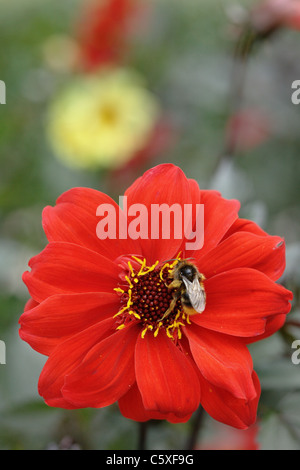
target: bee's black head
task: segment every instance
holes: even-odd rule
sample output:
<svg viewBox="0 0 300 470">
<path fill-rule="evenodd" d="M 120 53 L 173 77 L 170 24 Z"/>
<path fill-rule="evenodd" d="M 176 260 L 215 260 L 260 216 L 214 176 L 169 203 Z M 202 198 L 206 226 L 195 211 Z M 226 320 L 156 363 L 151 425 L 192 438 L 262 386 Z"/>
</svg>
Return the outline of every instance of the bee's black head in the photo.
<svg viewBox="0 0 300 470">
<path fill-rule="evenodd" d="M 180 274 L 186 278 L 191 282 L 192 282 L 195 276 L 196 272 L 196 270 L 194 266 L 187 264 L 180 268 Z"/>
</svg>

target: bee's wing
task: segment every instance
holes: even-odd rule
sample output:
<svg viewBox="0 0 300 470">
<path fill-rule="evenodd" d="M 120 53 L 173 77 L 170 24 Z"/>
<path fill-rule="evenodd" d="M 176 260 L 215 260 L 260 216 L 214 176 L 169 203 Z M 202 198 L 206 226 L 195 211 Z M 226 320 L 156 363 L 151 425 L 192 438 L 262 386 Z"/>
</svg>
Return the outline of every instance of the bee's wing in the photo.
<svg viewBox="0 0 300 470">
<path fill-rule="evenodd" d="M 196 276 L 192 283 L 186 278 L 182 275 L 182 279 L 185 285 L 187 294 L 188 294 L 190 301 L 192 306 L 196 312 L 201 313 L 204 311 L 206 303 L 206 298 L 204 289 L 201 286 L 198 278 Z"/>
</svg>

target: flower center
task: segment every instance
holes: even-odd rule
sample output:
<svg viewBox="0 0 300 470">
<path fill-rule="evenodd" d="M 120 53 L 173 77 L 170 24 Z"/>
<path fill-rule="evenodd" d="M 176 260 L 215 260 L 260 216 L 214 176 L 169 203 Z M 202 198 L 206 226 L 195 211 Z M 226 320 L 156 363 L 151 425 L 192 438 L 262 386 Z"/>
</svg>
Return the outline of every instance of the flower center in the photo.
<svg viewBox="0 0 300 470">
<path fill-rule="evenodd" d="M 111 103 L 107 103 L 101 107 L 100 112 L 100 118 L 101 122 L 109 126 L 113 126 L 117 123 L 119 115 L 116 106 L 115 106 Z"/>
<path fill-rule="evenodd" d="M 171 265 L 167 263 L 161 268 L 157 268 L 159 261 L 150 267 L 146 265 L 146 261 L 133 256 L 132 257 L 139 266 L 139 269 L 134 269 L 130 261 L 128 262 L 129 272 L 125 279 L 128 285 L 114 289 L 120 294 L 122 307 L 119 312 L 114 316 L 118 318 L 118 329 L 124 328 L 130 320 L 140 322 L 142 331 L 140 336 L 144 337 L 147 331 L 152 331 L 155 338 L 160 330 L 164 330 L 168 337 L 174 340 L 182 338 L 181 327 L 185 326 L 185 322 L 190 324 L 188 315 L 183 311 L 180 298 L 174 300 L 174 288 L 169 288 L 170 280 L 170 275 L 172 268 L 178 261 L 178 259 Z"/>
</svg>

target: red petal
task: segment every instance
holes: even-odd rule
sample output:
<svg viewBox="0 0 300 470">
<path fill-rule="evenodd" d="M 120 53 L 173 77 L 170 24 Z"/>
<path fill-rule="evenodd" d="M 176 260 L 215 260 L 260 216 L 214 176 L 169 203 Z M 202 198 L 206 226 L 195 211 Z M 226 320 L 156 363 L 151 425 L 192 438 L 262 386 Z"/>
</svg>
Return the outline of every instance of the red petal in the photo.
<svg viewBox="0 0 300 470">
<path fill-rule="evenodd" d="M 36 334 L 32 334 L 28 331 L 25 331 L 22 329 L 19 330 L 19 335 L 21 339 L 28 343 L 32 348 L 42 354 L 46 355 L 46 356 L 50 355 L 50 354 L 57 345 L 57 339 L 55 338 L 44 338 L 46 337 L 41 338 L 35 335 Z"/>
<path fill-rule="evenodd" d="M 67 375 L 64 386 L 62 390 L 62 394 L 65 399 L 76 406 L 87 407 L 102 407 L 107 406 L 120 399 L 120 397 L 126 393 L 135 381 L 134 362 L 134 352 L 137 335 L 141 329 L 134 323 L 127 327 L 114 333 L 93 347 L 76 370 Z"/>
<path fill-rule="evenodd" d="M 192 256 L 199 258 L 203 256 L 213 248 L 216 247 L 226 233 L 238 217 L 238 211 L 240 207 L 240 203 L 236 200 L 227 200 L 221 197 L 220 192 L 209 190 L 201 190 L 201 203 L 204 204 L 204 245 L 200 250 L 192 252 L 193 251 L 186 251 L 186 257 Z"/>
<path fill-rule="evenodd" d="M 50 399 L 45 400 L 45 402 L 48 406 L 56 408 L 69 409 L 77 409 L 82 407 L 79 407 L 70 403 L 63 398 L 53 398 L 55 399 L 50 398 Z"/>
<path fill-rule="evenodd" d="M 272 335 L 280 329 L 284 324 L 286 320 L 286 314 L 278 314 L 267 318 L 266 323 L 266 325 L 264 333 L 260 335 L 247 338 L 244 338 L 246 344 L 247 343 L 248 344 L 259 341 L 268 337 Z"/>
<path fill-rule="evenodd" d="M 255 234 L 259 236 L 270 236 L 254 222 L 246 219 L 238 218 L 232 225 L 229 229 L 224 236 L 224 239 L 227 238 L 232 235 L 232 234 L 240 231 L 247 232 Z"/>
<path fill-rule="evenodd" d="M 48 244 L 46 248 L 38 255 L 32 258 L 29 263 L 32 270 L 23 274 L 23 279 L 31 295 L 36 301 L 40 302 L 52 295 L 70 293 L 99 292 L 112 292 L 118 282 L 116 266 L 101 255 L 87 249 L 71 243 L 65 243 L 55 242 Z"/>
<path fill-rule="evenodd" d="M 24 308 L 24 312 L 26 312 L 26 311 L 31 309 L 37 306 L 38 305 L 40 304 L 33 299 L 31 297 L 26 303 Z"/>
<path fill-rule="evenodd" d="M 246 267 L 256 269 L 264 273 L 272 279 L 276 280 L 282 275 L 285 268 L 285 245 L 284 240 L 279 237 L 265 236 L 259 236 L 245 232 L 237 232 L 227 238 L 203 257 L 202 256 L 199 265 L 200 271 L 208 278 L 219 273 L 233 269 Z"/>
<path fill-rule="evenodd" d="M 46 363 L 41 373 L 39 380 L 39 394 L 44 397 L 45 401 L 50 404 L 50 400 L 62 400 L 61 389 L 63 387 L 66 375 L 76 368 L 83 360 L 88 351 L 96 344 L 106 337 L 114 332 L 113 326 L 115 322 L 114 318 L 109 318 L 100 323 L 92 326 L 62 342 L 55 348 Z"/>
<path fill-rule="evenodd" d="M 143 252 L 149 264 L 153 263 L 157 260 L 163 261 L 172 258 L 177 255 L 182 248 L 184 237 L 184 204 L 190 204 L 194 205 L 200 202 L 200 191 L 196 183 L 192 180 L 188 180 L 181 169 L 171 164 L 163 164 L 149 170 L 132 185 L 126 192 L 128 207 L 136 203 L 142 204 L 147 208 L 148 216 L 149 239 L 143 241 Z M 151 208 L 155 204 L 159 205 L 164 204 L 170 208 L 175 204 L 179 210 L 180 218 L 180 225 L 182 236 L 177 238 L 178 234 L 175 233 L 172 216 L 170 226 L 170 237 L 163 239 L 161 231 L 158 239 L 151 239 Z M 178 226 L 178 218 L 175 218 L 176 224 Z M 160 222 L 160 229 L 162 224 Z"/>
<path fill-rule="evenodd" d="M 255 398 L 249 400 L 237 398 L 232 395 L 226 390 L 216 387 L 204 379 L 200 377 L 201 389 L 202 394 L 201 399 L 201 403 L 203 407 L 213 419 L 214 419 L 230 426 L 240 429 L 246 429 L 256 422 L 257 408 L 260 396 L 260 384 L 256 373 L 253 371 L 252 377 L 254 386 L 257 394 Z"/>
<path fill-rule="evenodd" d="M 156 337 L 151 334 L 147 334 L 143 339 L 140 335 L 137 341 L 135 358 L 136 378 L 138 387 L 142 396 L 143 404 L 146 410 L 159 412 L 165 414 L 171 413 L 181 418 L 185 417 L 193 412 L 198 408 L 200 399 L 200 393 L 199 382 L 194 368 L 189 360 L 163 332 Z"/>
<path fill-rule="evenodd" d="M 256 396 L 256 392 L 254 388 L 251 376 L 253 369 L 252 359 L 246 346 L 238 339 L 202 328 L 195 325 L 185 328 L 185 333 L 188 338 L 192 355 L 202 375 L 211 383 L 226 390 L 234 396 L 243 399 L 251 399 Z"/>
<path fill-rule="evenodd" d="M 292 299 L 292 293 L 281 286 L 275 283 L 262 273 L 253 269 L 243 268 L 239 268 L 215 276 L 205 281 L 205 286 L 207 301 L 205 311 L 201 314 L 192 316 L 191 320 L 199 325 L 212 330 L 232 335 L 244 337 L 248 337 L 260 335 L 265 332 L 267 318 L 279 314 L 287 314 L 291 308 L 290 300 Z"/>
<path fill-rule="evenodd" d="M 118 227 L 119 217 L 127 227 L 124 215 L 117 204 L 108 196 L 96 190 L 85 188 L 75 188 L 68 191 L 59 197 L 55 207 L 46 207 L 43 212 L 43 226 L 49 242 L 56 241 L 75 243 L 97 252 L 113 260 L 122 254 L 133 253 L 139 254 L 141 252 L 139 248 L 139 242 L 129 239 L 114 239 L 108 238 L 104 240 L 100 240 L 97 235 L 96 231 L 100 218 L 97 214 L 97 209 L 100 205 L 107 204 L 116 215 L 116 227 Z"/>
<path fill-rule="evenodd" d="M 119 407 L 121 412 L 123 416 L 129 419 L 140 422 L 144 422 L 150 420 L 166 420 L 172 423 L 186 422 L 191 418 L 191 414 L 187 415 L 186 417 L 180 418 L 173 413 L 165 414 L 158 412 L 147 411 L 144 407 L 141 395 L 137 386 L 136 382 L 124 396 L 120 398 L 119 402 Z"/>
<path fill-rule="evenodd" d="M 60 342 L 65 340 L 66 338 L 83 330 L 96 323 L 114 315 L 118 310 L 119 300 L 115 293 L 83 293 L 85 294 L 61 295 L 56 295 L 50 297 L 37 306 L 27 311 L 20 317 L 21 331 L 21 337 L 42 354 L 49 355 L 54 347 Z"/>
</svg>

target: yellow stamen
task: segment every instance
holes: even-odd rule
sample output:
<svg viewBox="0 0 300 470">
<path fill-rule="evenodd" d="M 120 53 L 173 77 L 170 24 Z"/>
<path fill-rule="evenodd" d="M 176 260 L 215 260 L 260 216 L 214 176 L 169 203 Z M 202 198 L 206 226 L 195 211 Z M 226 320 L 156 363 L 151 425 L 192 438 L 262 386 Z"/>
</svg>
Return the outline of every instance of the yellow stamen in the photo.
<svg viewBox="0 0 300 470">
<path fill-rule="evenodd" d="M 179 252 L 179 253 L 176 257 L 173 263 L 169 264 L 168 262 L 164 264 L 160 271 L 160 278 L 163 282 L 163 271 L 167 268 L 171 268 L 169 269 L 168 270 L 169 274 L 171 274 L 174 267 L 178 262 L 181 258 L 180 259 L 181 252 Z"/>
<path fill-rule="evenodd" d="M 135 273 L 131 264 L 129 260 L 128 263 L 128 265 L 131 272 L 131 276 L 134 277 L 135 275 Z"/>
<path fill-rule="evenodd" d="M 164 281 L 163 278 L 163 271 L 168 267 L 170 267 L 169 263 L 167 263 L 161 268 L 160 272 L 159 276 L 160 274 L 160 278 L 163 282 Z"/>
<path fill-rule="evenodd" d="M 122 293 L 122 294 L 126 292 L 122 289 L 120 288 L 114 288 L 114 291 L 117 292 Z"/>
<path fill-rule="evenodd" d="M 178 310 L 176 315 L 175 318 L 175 323 L 177 321 L 181 313 L 180 310 Z"/>
<path fill-rule="evenodd" d="M 158 326 L 154 333 L 154 337 L 157 337 L 159 330 L 163 323 L 161 322 L 159 322 Z"/>
<path fill-rule="evenodd" d="M 153 326 L 151 325 L 147 325 L 145 329 L 142 331 L 141 336 L 144 340 L 144 336 L 145 337 L 147 331 L 149 330 L 147 329 L 153 330 Z"/>
<path fill-rule="evenodd" d="M 114 318 L 120 315 L 126 310 L 129 308 L 126 306 L 122 308 L 118 313 L 113 316 L 113 318 Z"/>
<path fill-rule="evenodd" d="M 136 318 L 140 320 L 141 319 L 140 315 L 138 315 L 135 311 L 131 310 L 130 309 L 129 314 L 130 314 L 134 316 Z"/>
<path fill-rule="evenodd" d="M 128 297 L 127 308 L 129 308 L 133 303 L 131 299 L 132 291 L 130 288 L 128 291 L 129 299 Z"/>
<path fill-rule="evenodd" d="M 147 268 L 146 271 L 141 272 L 141 269 L 140 272 L 137 274 L 140 276 L 147 274 L 155 269 L 156 267 L 159 263 L 159 261 L 156 261 L 152 266 Z"/>
<path fill-rule="evenodd" d="M 131 282 L 131 281 L 128 276 L 125 276 L 125 278 L 128 283 L 131 289 L 132 287 L 133 289 L 133 286 Z"/>
<path fill-rule="evenodd" d="M 143 261 L 137 257 L 133 255 L 132 254 L 132 258 L 140 264 L 142 265 L 146 263 L 146 261 L 144 257 Z"/>
<path fill-rule="evenodd" d="M 141 266 L 139 271 L 138 276 L 143 272 L 144 268 L 146 265 L 146 261 L 144 258 L 142 262 L 141 261 Z"/>
<path fill-rule="evenodd" d="M 167 336 L 171 339 L 174 339 L 173 336 L 169 331 L 169 326 L 166 330 L 166 332 Z"/>
<path fill-rule="evenodd" d="M 132 290 L 130 288 L 128 291 L 128 296 L 129 296 L 128 298 L 127 305 L 122 308 L 118 313 L 113 316 L 113 318 L 114 318 L 120 315 L 126 310 L 130 308 L 130 307 L 133 303 L 131 299 Z"/>
</svg>

